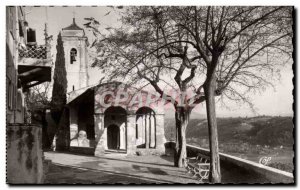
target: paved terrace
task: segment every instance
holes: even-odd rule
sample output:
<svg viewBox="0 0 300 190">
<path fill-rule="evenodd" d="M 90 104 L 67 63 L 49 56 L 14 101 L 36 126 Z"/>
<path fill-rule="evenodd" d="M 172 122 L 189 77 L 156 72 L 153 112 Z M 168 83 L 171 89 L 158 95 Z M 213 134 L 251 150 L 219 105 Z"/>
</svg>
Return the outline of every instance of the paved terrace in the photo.
<svg viewBox="0 0 300 190">
<path fill-rule="evenodd" d="M 49 152 L 45 152 L 45 158 L 52 160 L 52 162 L 46 175 L 45 183 L 58 184 L 66 183 L 71 184 L 75 183 L 86 184 L 113 184 L 117 183 L 126 184 L 132 183 L 136 184 L 147 183 L 151 184 L 155 183 L 159 184 L 164 183 L 200 183 L 184 170 L 184 168 L 177 168 L 173 166 L 173 158 L 172 154 L 160 156 L 151 155 L 147 156 L 128 156 L 116 153 L 107 154 L 102 157 L 98 157 L 82 155 L 77 155 L 69 153 Z M 222 175 L 222 183 L 263 183 L 259 177 L 252 176 L 244 172 L 237 171 L 233 168 L 222 167 L 221 171 Z"/>
</svg>

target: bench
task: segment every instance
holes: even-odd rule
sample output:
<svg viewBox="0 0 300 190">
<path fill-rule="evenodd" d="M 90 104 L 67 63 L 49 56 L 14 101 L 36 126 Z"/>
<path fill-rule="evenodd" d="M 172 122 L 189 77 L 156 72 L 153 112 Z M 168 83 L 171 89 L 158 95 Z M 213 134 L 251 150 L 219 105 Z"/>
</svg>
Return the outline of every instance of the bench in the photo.
<svg viewBox="0 0 300 190">
<path fill-rule="evenodd" d="M 208 156 L 200 154 L 199 154 L 195 157 L 186 158 L 186 166 L 187 172 L 193 174 L 193 177 L 195 177 L 199 178 L 199 181 L 204 182 L 202 181 L 208 179 L 209 175 L 210 165 L 210 159 Z"/>
</svg>

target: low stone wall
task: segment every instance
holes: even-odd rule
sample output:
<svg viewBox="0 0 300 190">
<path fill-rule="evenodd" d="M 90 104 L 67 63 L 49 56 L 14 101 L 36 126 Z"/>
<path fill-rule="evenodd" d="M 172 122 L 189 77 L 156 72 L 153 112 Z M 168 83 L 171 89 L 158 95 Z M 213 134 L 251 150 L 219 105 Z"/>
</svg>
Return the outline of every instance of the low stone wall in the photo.
<svg viewBox="0 0 300 190">
<path fill-rule="evenodd" d="M 229 166 L 233 168 L 235 169 L 233 170 L 241 170 L 242 172 L 247 171 L 248 174 L 255 176 L 259 176 L 260 180 L 260 182 L 263 181 L 269 183 L 294 183 L 294 178 L 292 173 L 287 172 L 270 167 L 257 163 L 240 158 L 226 154 L 222 153 L 220 153 L 220 161 L 221 167 L 224 167 Z M 187 145 L 187 156 L 190 157 L 196 156 L 198 153 L 208 156 L 210 155 L 210 151 L 207 149 L 202 148 L 190 145 Z M 166 148 L 175 148 L 175 143 L 173 142 L 168 142 L 165 144 Z"/>
<path fill-rule="evenodd" d="M 42 128 L 33 125 L 15 124 L 8 124 L 6 130 L 6 145 L 7 151 L 6 156 L 7 162 L 6 166 L 7 172 L 7 184 L 30 184 L 43 183 L 44 174 L 43 171 L 43 163 L 42 140 Z"/>
<path fill-rule="evenodd" d="M 133 155 L 138 155 L 136 154 L 141 155 L 164 155 L 165 153 L 165 149 L 159 148 L 151 148 L 147 149 L 143 148 L 136 148 L 135 152 L 130 154 Z"/>
</svg>

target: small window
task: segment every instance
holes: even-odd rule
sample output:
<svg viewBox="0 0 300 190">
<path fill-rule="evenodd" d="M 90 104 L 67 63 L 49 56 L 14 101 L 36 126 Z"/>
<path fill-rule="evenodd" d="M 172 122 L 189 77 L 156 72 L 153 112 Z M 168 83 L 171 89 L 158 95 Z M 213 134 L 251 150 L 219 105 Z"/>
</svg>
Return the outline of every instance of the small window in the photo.
<svg viewBox="0 0 300 190">
<path fill-rule="evenodd" d="M 12 82 L 10 81 L 9 80 L 8 89 L 8 98 L 7 96 L 8 100 L 8 108 L 12 110 L 15 108 L 15 106 L 14 108 L 15 102 L 14 103 L 15 99 L 15 88 Z"/>
<path fill-rule="evenodd" d="M 17 101 L 16 99 L 17 103 L 16 107 L 17 105 L 17 110 L 20 111 L 22 111 L 23 103 L 23 98 L 21 92 L 18 92 L 17 90 Z"/>
<path fill-rule="evenodd" d="M 17 108 L 17 90 L 16 85 L 13 85 L 13 109 L 16 110 Z"/>
<path fill-rule="evenodd" d="M 72 48 L 70 52 L 70 64 L 74 64 L 72 63 L 75 62 L 77 58 L 77 50 L 74 48 Z"/>
<path fill-rule="evenodd" d="M 11 87 L 12 89 L 12 84 L 10 79 L 6 79 L 8 80 L 7 91 L 7 98 L 6 96 L 7 100 L 7 104 L 9 109 L 13 108 L 12 107 L 12 94 Z"/>
<path fill-rule="evenodd" d="M 10 52 L 10 55 L 12 56 L 8 57 L 12 59 L 10 60 L 12 63 L 9 64 L 14 64 L 13 61 L 15 56 L 16 51 L 15 50 L 15 42 L 14 37 L 12 32 L 11 31 L 9 37 L 8 42 L 9 40 L 8 44 L 8 48 Z"/>
<path fill-rule="evenodd" d="M 19 23 L 19 35 L 20 37 L 24 37 L 24 29 L 22 23 L 22 22 L 20 19 L 18 23 Z"/>
<path fill-rule="evenodd" d="M 72 87 L 73 91 L 75 90 L 74 84 Z"/>
<path fill-rule="evenodd" d="M 14 95 L 14 87 L 12 83 L 10 85 L 10 98 L 9 96 L 10 100 L 10 108 L 13 109 L 13 105 Z"/>
</svg>

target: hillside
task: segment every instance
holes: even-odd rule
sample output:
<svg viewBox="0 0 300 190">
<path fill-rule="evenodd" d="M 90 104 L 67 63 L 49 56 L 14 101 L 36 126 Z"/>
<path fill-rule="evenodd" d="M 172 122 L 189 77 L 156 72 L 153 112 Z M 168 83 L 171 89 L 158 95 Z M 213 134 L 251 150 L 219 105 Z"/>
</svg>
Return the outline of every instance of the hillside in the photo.
<svg viewBox="0 0 300 190">
<path fill-rule="evenodd" d="M 250 118 L 217 118 L 219 138 L 220 142 L 229 143 L 239 142 L 240 141 L 249 143 L 255 145 L 265 146 L 265 145 L 274 147 L 277 146 L 284 146 L 291 147 L 293 144 L 293 122 L 291 117 L 254 117 Z M 202 139 L 208 139 L 208 135 L 207 122 L 205 119 L 191 119 L 188 126 L 187 131 L 187 137 L 189 140 Z M 175 119 L 165 119 L 165 132 L 167 140 L 174 140 L 175 134 Z"/>
<path fill-rule="evenodd" d="M 294 168 L 293 163 L 294 152 L 293 147 L 294 140 L 293 135 L 293 122 L 291 117 L 254 117 L 250 118 L 217 118 L 218 127 L 219 145 L 220 152 L 225 153 L 256 162 L 258 162 L 261 157 L 265 156 L 273 158 L 268 165 L 285 171 L 292 172 Z M 187 143 L 193 145 L 205 148 L 209 148 L 207 121 L 204 119 L 191 119 L 187 129 Z M 165 133 L 167 140 L 175 140 L 175 119 L 165 119 Z"/>
</svg>

